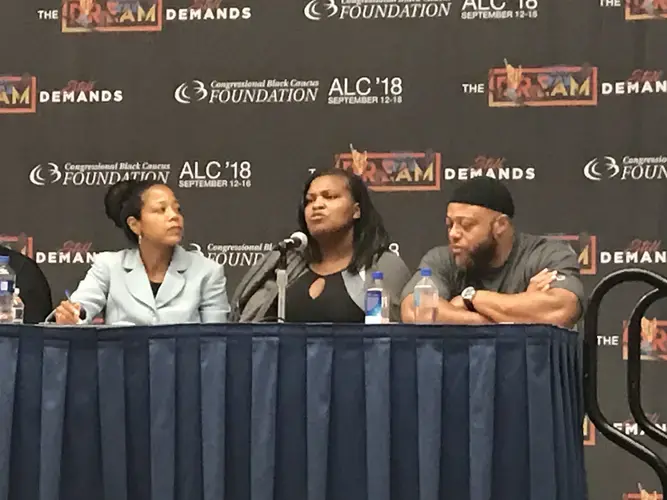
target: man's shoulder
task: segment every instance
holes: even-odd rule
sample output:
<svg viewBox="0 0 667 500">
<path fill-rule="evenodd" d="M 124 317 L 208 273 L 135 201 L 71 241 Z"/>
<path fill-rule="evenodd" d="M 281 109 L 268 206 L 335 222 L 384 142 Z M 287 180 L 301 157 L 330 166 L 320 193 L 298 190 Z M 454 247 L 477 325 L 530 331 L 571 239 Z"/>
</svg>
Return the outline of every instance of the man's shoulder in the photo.
<svg viewBox="0 0 667 500">
<path fill-rule="evenodd" d="M 420 267 L 428 267 L 432 270 L 434 274 L 436 273 L 443 278 L 453 277 L 452 276 L 457 268 L 450 250 L 447 245 L 433 247 L 423 256 L 420 263 Z M 417 274 L 420 273 L 418 269 Z"/>
<path fill-rule="evenodd" d="M 564 266 L 578 268 L 578 255 L 567 241 L 557 237 L 528 235 L 524 235 L 525 241 L 523 256 L 522 260 L 526 263 L 525 265 L 533 274 L 546 267 L 555 267 Z"/>
<path fill-rule="evenodd" d="M 444 245 L 434 247 L 427 251 L 423 258 L 424 260 L 428 260 L 436 262 L 447 263 L 451 260 L 451 254 L 448 246 Z"/>
<path fill-rule="evenodd" d="M 543 255 L 547 255 L 553 253 L 569 252 L 576 256 L 576 253 L 571 246 L 566 240 L 561 239 L 556 236 L 551 236 L 535 235 L 527 233 L 520 233 L 519 237 L 521 247 L 526 251 L 530 253 L 539 253 Z"/>
</svg>

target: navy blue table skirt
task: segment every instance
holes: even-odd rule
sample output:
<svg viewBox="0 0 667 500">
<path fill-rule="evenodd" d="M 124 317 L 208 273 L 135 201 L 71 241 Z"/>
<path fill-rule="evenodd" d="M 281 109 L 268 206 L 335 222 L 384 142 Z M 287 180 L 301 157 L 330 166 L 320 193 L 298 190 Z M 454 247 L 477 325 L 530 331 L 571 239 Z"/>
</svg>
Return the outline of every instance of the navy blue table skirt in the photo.
<svg viewBox="0 0 667 500">
<path fill-rule="evenodd" d="M 540 325 L 457 326 L 263 325 L 185 325 L 147 328 L 86 328 L 0 327 L 0 500 L 522 500 L 582 500 L 586 497 L 582 427 L 583 418 L 580 340 L 574 332 Z"/>
</svg>

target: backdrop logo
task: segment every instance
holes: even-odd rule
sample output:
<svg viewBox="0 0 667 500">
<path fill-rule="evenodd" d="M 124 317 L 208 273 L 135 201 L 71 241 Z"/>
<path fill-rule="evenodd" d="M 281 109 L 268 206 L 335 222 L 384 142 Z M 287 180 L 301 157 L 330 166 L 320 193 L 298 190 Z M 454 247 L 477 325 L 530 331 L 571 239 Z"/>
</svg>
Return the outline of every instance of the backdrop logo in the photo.
<svg viewBox="0 0 667 500">
<path fill-rule="evenodd" d="M 633 418 L 631 418 L 623 422 L 617 422 L 613 423 L 614 427 L 629 436 L 644 436 L 645 432 L 640 429 L 638 425 Z M 667 431 L 667 425 L 660 422 L 660 416 L 657 412 L 652 414 L 647 414 L 647 419 L 664 432 Z"/>
<path fill-rule="evenodd" d="M 221 6 L 222 0 L 193 0 L 193 5 L 189 8 L 184 8 L 178 9 L 168 8 L 165 13 L 167 21 L 190 21 L 213 20 L 235 20 L 242 19 L 246 20 L 251 18 L 252 12 L 250 7 L 231 7 Z"/>
<path fill-rule="evenodd" d="M 91 251 L 92 246 L 92 242 L 78 242 L 67 240 L 58 251 L 37 251 L 35 261 L 40 264 L 44 263 L 51 264 L 92 264 L 94 260 L 96 253 Z"/>
<path fill-rule="evenodd" d="M 6 247 L 21 253 L 31 258 L 33 257 L 33 237 L 29 236 L 24 233 L 17 235 L 0 234 L 0 246 Z"/>
<path fill-rule="evenodd" d="M 663 495 L 658 493 L 655 490 L 651 493 L 650 493 L 642 487 L 641 483 L 638 483 L 638 493 L 625 493 L 623 496 L 623 500 L 663 500 Z"/>
<path fill-rule="evenodd" d="M 600 264 L 614 264 L 625 265 L 629 264 L 634 265 L 639 264 L 643 265 L 650 264 L 667 264 L 667 251 L 661 250 L 661 240 L 649 240 L 633 239 L 625 249 L 614 251 L 600 251 Z"/>
<path fill-rule="evenodd" d="M 0 113 L 36 113 L 36 77 L 28 75 L 22 76 L 0 76 Z"/>
<path fill-rule="evenodd" d="M 160 31 L 162 27 L 162 0 L 62 0 L 61 28 L 63 33 L 87 32 Z"/>
<path fill-rule="evenodd" d="M 595 428 L 588 416 L 585 416 L 583 423 L 583 440 L 584 446 L 594 446 L 596 442 Z"/>
<path fill-rule="evenodd" d="M 185 82 L 178 86 L 174 93 L 175 100 L 183 104 L 188 104 L 192 102 L 191 92 L 192 93 L 196 101 L 202 101 L 206 99 L 208 95 L 208 91 L 204 83 L 199 80 L 193 80 L 191 83 Z"/>
<path fill-rule="evenodd" d="M 351 104 L 399 104 L 403 102 L 403 81 L 402 77 L 362 76 L 357 78 L 334 78 L 329 88 L 327 99 L 328 104 L 332 105 Z"/>
<path fill-rule="evenodd" d="M 652 19 L 667 18 L 667 2 L 664 0 L 626 0 L 625 5 L 625 20 L 643 20 Z"/>
<path fill-rule="evenodd" d="M 310 20 L 315 21 L 327 19 L 375 20 L 380 19 L 411 19 L 447 17 L 451 10 L 451 0 L 415 0 L 408 3 L 398 0 L 367 0 L 351 2 L 344 0 L 309 0 L 304 7 L 304 16 Z"/>
<path fill-rule="evenodd" d="M 320 83 L 318 80 L 276 79 L 229 81 L 220 81 L 214 80 L 207 85 L 203 81 L 195 79 L 189 82 L 184 82 L 178 85 L 174 92 L 174 99 L 181 104 L 190 104 L 196 102 L 204 102 L 208 104 L 246 104 L 255 103 L 260 104 L 283 103 L 309 103 L 315 101 L 317 97 Z"/>
<path fill-rule="evenodd" d="M 29 175 L 29 179 L 32 184 L 40 186 L 44 186 L 48 184 L 57 184 L 62 178 L 62 173 L 59 166 L 56 164 L 50 162 L 44 165 L 39 164 L 32 169 Z"/>
<path fill-rule="evenodd" d="M 478 19 L 489 20 L 514 19 L 534 19 L 538 17 L 538 0 L 464 0 L 461 13 L 461 19 L 468 20 Z"/>
<path fill-rule="evenodd" d="M 640 359 L 644 360 L 659 361 L 667 361 L 667 321 L 662 320 L 642 318 L 641 323 L 641 334 Z M 627 361 L 628 349 L 628 321 L 624 319 L 623 326 L 623 359 Z"/>
<path fill-rule="evenodd" d="M 524 166 L 508 165 L 505 157 L 492 157 L 484 155 L 478 155 L 474 159 L 471 165 L 458 167 L 447 167 L 443 169 L 443 178 L 445 181 L 452 180 L 466 180 L 482 176 L 492 177 L 501 180 L 535 180 L 535 167 L 531 166 Z"/>
<path fill-rule="evenodd" d="M 110 102 L 118 103 L 123 101 L 123 90 L 96 89 L 96 82 L 71 80 L 63 89 L 47 91 L 42 89 L 39 93 L 40 103 L 112 103 Z"/>
<path fill-rule="evenodd" d="M 252 164 L 248 161 L 226 161 L 222 162 L 213 160 L 214 161 L 186 161 L 179 172 L 178 183 L 178 188 L 249 188 L 252 184 Z"/>
<path fill-rule="evenodd" d="M 351 153 L 341 153 L 335 155 L 335 167 L 351 171 L 362 179 L 372 191 L 436 191 L 440 189 L 441 154 L 432 151 L 422 152 L 372 153 L 360 153 L 350 145 Z"/>
<path fill-rule="evenodd" d="M 170 164 L 143 162 L 85 163 L 77 163 L 67 162 L 61 165 L 53 162 L 38 164 L 29 171 L 29 180 L 31 184 L 42 187 L 54 185 L 71 186 L 109 186 L 121 180 L 126 180 L 130 179 L 155 181 L 166 184 L 169 178 L 171 168 Z"/>
<path fill-rule="evenodd" d="M 556 239 L 568 243 L 576 254 L 579 262 L 581 275 L 594 275 L 597 271 L 597 240 L 596 236 L 585 234 L 575 235 L 549 234 L 544 236 L 549 239 Z"/>
<path fill-rule="evenodd" d="M 195 243 L 189 243 L 190 250 L 194 251 L 221 265 L 229 267 L 250 267 L 256 265 L 265 254 L 273 249 L 273 243 L 268 243 L 248 244 L 244 243 L 240 244 L 223 244 L 209 243 L 205 246 Z"/>
<path fill-rule="evenodd" d="M 616 95 L 656 93 L 667 93 L 667 81 L 663 77 L 663 71 L 659 70 L 655 70 L 635 69 L 627 80 L 615 82 L 603 82 L 601 85 L 601 91 L 603 95 Z"/>
<path fill-rule="evenodd" d="M 641 157 L 625 156 L 621 158 L 620 162 L 612 156 L 605 156 L 592 159 L 583 166 L 583 175 L 589 180 L 598 182 L 604 180 L 616 179 L 621 181 L 630 180 L 662 180 L 667 179 L 667 156 L 662 155 L 653 157 Z"/>
<path fill-rule="evenodd" d="M 559 66 L 524 68 L 520 65 L 517 69 L 505 61 L 505 68 L 494 68 L 489 71 L 488 100 L 490 107 L 541 106 L 596 106 L 598 100 L 597 87 L 598 73 L 596 67 L 584 66 Z"/>
</svg>

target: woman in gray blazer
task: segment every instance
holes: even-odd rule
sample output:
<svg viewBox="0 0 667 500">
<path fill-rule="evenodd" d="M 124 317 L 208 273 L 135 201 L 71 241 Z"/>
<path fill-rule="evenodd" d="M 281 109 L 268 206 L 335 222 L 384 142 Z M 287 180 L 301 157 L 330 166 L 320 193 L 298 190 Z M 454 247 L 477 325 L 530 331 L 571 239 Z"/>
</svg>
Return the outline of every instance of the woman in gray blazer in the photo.
<svg viewBox="0 0 667 500">
<path fill-rule="evenodd" d="M 389 237 L 379 214 L 373 205 L 364 182 L 357 176 L 345 170 L 335 168 L 314 174 L 305 185 L 298 215 L 299 228 L 308 236 L 309 243 L 304 253 L 292 252 L 287 254 L 287 284 L 285 320 L 289 322 L 364 322 L 365 315 L 364 306 L 365 292 L 371 282 L 373 271 L 382 271 L 384 275 L 383 284 L 388 293 L 390 308 L 390 320 L 400 322 L 400 295 L 411 274 L 402 259 L 389 250 Z M 246 322 L 273 321 L 277 319 L 277 288 L 275 271 L 278 263 L 279 252 L 275 251 L 268 254 L 246 274 L 237 288 L 232 304 L 231 321 Z"/>
<path fill-rule="evenodd" d="M 172 190 L 166 185 L 152 182 L 129 180 L 113 184 L 105 196 L 105 209 L 107 216 L 125 233 L 133 248 L 114 252 L 104 252 L 96 255 L 93 265 L 70 298 L 59 305 L 55 312 L 56 322 L 60 324 L 75 324 L 90 321 L 104 309 L 105 324 L 128 324 L 139 325 L 225 322 L 230 309 L 226 289 L 226 280 L 222 266 L 197 253 L 184 250 L 180 245 L 183 234 L 184 220 L 179 204 Z"/>
</svg>

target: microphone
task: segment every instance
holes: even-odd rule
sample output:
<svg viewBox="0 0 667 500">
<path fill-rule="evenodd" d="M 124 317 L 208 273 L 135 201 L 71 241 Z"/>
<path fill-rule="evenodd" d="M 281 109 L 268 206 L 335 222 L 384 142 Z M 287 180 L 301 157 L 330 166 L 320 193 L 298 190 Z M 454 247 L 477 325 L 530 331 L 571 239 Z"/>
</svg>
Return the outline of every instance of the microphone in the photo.
<svg viewBox="0 0 667 500">
<path fill-rule="evenodd" d="M 305 249 L 308 243 L 308 237 L 302 232 L 298 231 L 293 233 L 290 237 L 283 240 L 276 245 L 274 249 L 285 250 L 291 249 L 299 251 Z"/>
</svg>

